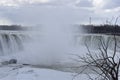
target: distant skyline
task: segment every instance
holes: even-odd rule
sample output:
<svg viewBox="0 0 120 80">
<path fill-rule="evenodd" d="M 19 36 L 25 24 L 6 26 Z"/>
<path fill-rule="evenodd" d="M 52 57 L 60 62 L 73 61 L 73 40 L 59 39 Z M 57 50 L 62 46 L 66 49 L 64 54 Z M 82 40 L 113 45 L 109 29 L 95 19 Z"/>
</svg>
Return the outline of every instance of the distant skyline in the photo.
<svg viewBox="0 0 120 80">
<path fill-rule="evenodd" d="M 89 23 L 89 18 L 92 17 L 92 23 L 99 23 L 101 24 L 106 22 L 106 20 L 111 20 L 111 19 L 116 17 L 120 15 L 120 0 L 0 0 L 0 24 L 19 24 L 23 25 L 34 26 L 42 24 L 42 25 L 47 24 L 76 24 L 85 23 Z M 118 21 L 119 23 L 120 21 L 120 20 Z M 113 20 L 114 22 L 114 19 Z"/>
</svg>

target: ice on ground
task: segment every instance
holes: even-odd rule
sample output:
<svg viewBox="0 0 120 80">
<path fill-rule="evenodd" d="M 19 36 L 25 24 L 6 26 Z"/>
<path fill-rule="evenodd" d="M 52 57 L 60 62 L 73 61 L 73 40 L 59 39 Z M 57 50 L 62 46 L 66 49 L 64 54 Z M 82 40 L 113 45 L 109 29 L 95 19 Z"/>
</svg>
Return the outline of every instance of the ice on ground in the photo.
<svg viewBox="0 0 120 80">
<path fill-rule="evenodd" d="M 29 66 L 25 67 L 17 67 L 3 66 L 5 67 L 0 67 L 0 80 L 72 80 L 73 79 L 73 75 L 74 73 L 65 72 L 48 69 L 38 68 L 27 67 Z M 75 80 L 84 80 L 82 79 L 86 80 L 88 78 L 84 75 L 81 76 L 83 77 L 79 76 L 74 79 Z"/>
</svg>

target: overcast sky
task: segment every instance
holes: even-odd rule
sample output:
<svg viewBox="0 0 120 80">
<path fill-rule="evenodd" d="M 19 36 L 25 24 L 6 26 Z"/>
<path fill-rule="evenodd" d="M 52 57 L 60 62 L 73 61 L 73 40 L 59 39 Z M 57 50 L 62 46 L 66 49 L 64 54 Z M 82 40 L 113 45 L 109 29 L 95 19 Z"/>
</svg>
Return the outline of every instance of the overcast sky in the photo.
<svg viewBox="0 0 120 80">
<path fill-rule="evenodd" d="M 92 17 L 92 23 L 105 23 L 105 22 L 107 19 L 110 20 L 112 19 L 112 17 L 114 22 L 114 18 L 120 15 L 120 0 L 0 0 L 0 24 L 18 24 L 32 26 L 43 24 L 76 24 L 89 23 L 89 17 Z"/>
</svg>

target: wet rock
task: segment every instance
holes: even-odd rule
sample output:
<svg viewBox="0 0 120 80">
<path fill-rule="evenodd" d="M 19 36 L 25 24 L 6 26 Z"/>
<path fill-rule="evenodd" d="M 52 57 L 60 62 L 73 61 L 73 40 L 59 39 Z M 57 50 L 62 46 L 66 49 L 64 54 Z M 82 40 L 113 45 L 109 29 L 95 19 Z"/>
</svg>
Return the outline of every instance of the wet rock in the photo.
<svg viewBox="0 0 120 80">
<path fill-rule="evenodd" d="M 10 61 L 9 59 L 9 64 L 16 64 L 17 62 L 17 60 L 15 59 L 11 59 Z"/>
</svg>

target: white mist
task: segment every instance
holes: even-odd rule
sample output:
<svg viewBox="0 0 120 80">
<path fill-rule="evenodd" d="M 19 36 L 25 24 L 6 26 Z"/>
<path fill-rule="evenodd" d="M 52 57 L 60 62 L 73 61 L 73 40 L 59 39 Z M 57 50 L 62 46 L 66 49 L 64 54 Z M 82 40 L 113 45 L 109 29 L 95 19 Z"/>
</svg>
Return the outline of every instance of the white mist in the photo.
<svg viewBox="0 0 120 80">
<path fill-rule="evenodd" d="M 31 37 L 33 38 L 31 42 L 30 44 L 29 42 L 29 44 L 24 47 L 26 47 L 24 51 L 20 53 L 17 54 L 16 57 L 18 59 L 19 63 L 29 64 L 38 65 L 46 65 L 48 66 L 57 64 L 59 62 L 64 62 L 68 57 L 69 53 L 71 53 L 73 46 L 71 27 L 70 25 L 62 24 L 63 25 L 57 24 L 49 24 L 42 26 L 42 30 L 34 32 L 35 33 L 30 33 Z"/>
</svg>

